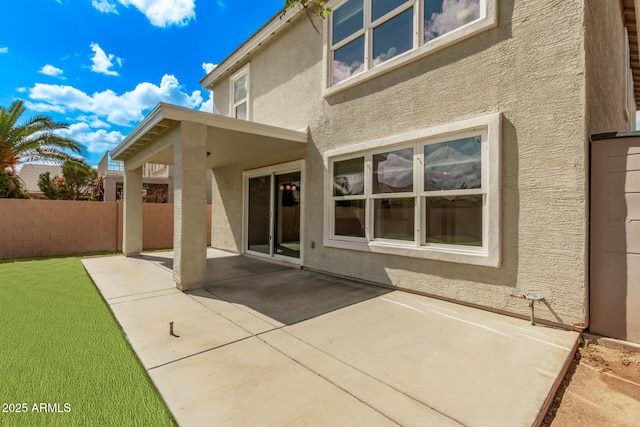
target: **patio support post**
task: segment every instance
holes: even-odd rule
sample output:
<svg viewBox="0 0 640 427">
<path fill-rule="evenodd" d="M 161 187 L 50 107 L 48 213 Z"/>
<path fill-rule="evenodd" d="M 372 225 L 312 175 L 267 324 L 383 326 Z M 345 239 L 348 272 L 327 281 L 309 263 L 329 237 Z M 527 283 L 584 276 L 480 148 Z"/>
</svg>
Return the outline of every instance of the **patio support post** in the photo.
<svg viewBox="0 0 640 427">
<path fill-rule="evenodd" d="M 143 248 L 142 239 L 143 234 L 142 225 L 142 190 L 143 186 L 142 177 L 142 167 L 130 170 L 125 165 L 124 176 L 124 195 L 123 218 L 123 252 L 125 256 L 135 256 L 139 255 Z"/>
<path fill-rule="evenodd" d="M 173 265 L 174 277 L 178 289 L 184 291 L 201 287 L 206 278 L 207 223 L 206 218 L 206 196 L 207 186 L 206 151 L 207 129 L 206 125 L 186 121 L 182 121 L 180 127 L 180 138 L 174 142 L 174 261 Z"/>
</svg>

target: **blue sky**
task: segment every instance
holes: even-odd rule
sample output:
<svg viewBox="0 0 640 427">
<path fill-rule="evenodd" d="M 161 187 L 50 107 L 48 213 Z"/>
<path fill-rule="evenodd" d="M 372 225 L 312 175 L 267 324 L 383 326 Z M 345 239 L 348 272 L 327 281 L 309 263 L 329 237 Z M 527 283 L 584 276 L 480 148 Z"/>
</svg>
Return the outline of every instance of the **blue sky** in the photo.
<svg viewBox="0 0 640 427">
<path fill-rule="evenodd" d="M 211 95 L 198 84 L 209 69 L 223 60 L 283 7 L 283 0 L 240 1 L 236 0 L 19 0 L 2 2 L 3 21 L 0 27 L 0 105 L 7 107 L 16 99 L 24 99 L 27 110 L 22 119 L 38 114 L 45 114 L 70 125 L 65 134 L 85 145 L 85 155 L 91 165 L 97 165 L 105 151 L 114 148 L 159 101 L 168 102 L 199 110 L 212 111 Z"/>
</svg>

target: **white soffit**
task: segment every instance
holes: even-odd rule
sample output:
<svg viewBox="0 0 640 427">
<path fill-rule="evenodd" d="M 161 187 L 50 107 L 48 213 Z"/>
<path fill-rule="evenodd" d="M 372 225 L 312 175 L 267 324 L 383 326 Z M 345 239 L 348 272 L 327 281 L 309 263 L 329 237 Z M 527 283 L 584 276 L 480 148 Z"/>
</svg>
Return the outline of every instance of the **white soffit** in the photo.
<svg viewBox="0 0 640 427">
<path fill-rule="evenodd" d="M 269 147 L 277 149 L 281 145 L 304 143 L 308 143 L 308 133 L 304 131 L 297 131 L 219 115 L 164 103 L 160 103 L 154 109 L 112 152 L 112 159 L 125 161 L 130 159 L 135 155 L 143 150 L 147 153 L 154 154 L 165 150 L 170 142 L 166 141 L 158 142 L 158 138 L 169 129 L 184 121 L 202 124 L 208 126 L 210 137 L 224 137 L 222 141 L 215 144 L 220 149 L 225 150 L 224 145 L 235 146 L 234 141 L 243 144 L 245 151 L 245 156 L 250 156 L 252 150 L 260 147 L 253 147 L 268 140 Z"/>
</svg>

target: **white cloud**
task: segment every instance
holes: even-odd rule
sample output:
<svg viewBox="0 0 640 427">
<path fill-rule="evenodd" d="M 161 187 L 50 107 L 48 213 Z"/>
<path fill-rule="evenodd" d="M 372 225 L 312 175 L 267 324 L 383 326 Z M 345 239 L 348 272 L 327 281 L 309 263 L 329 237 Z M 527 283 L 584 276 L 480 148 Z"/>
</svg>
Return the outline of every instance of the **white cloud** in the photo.
<svg viewBox="0 0 640 427">
<path fill-rule="evenodd" d="M 15 90 L 20 93 L 24 93 L 27 92 L 28 89 L 25 87 L 19 87 Z"/>
<path fill-rule="evenodd" d="M 96 115 L 87 116 L 83 115 L 73 118 L 68 118 L 67 121 L 73 121 L 73 120 L 87 123 L 93 128 L 110 128 L 111 126 L 110 124 L 100 119 Z"/>
<path fill-rule="evenodd" d="M 182 26 L 186 26 L 190 20 L 195 18 L 195 0 L 118 0 L 119 3 L 125 6 L 133 6 L 142 12 L 148 18 L 152 25 L 160 27 L 165 27 L 173 25 Z"/>
<path fill-rule="evenodd" d="M 108 0 L 92 0 L 92 6 L 99 11 L 103 13 L 111 13 L 118 14 L 117 8 L 116 4 L 111 2 Z"/>
<path fill-rule="evenodd" d="M 210 94 L 209 95 L 208 99 L 201 104 L 199 108 L 200 112 L 201 111 L 212 113 L 214 111 L 213 94 L 211 91 L 206 91 Z"/>
<path fill-rule="evenodd" d="M 48 65 L 43 66 L 38 72 L 42 74 L 55 77 L 59 77 L 63 74 L 63 70 L 60 69 L 51 65 L 47 64 Z"/>
<path fill-rule="evenodd" d="M 91 43 L 91 48 L 95 55 L 91 59 L 93 63 L 91 70 L 98 73 L 115 76 L 119 76 L 119 73 L 115 71 L 110 69 L 114 66 L 114 60 L 118 66 L 122 66 L 122 59 L 112 54 L 106 54 L 102 48 L 96 43 Z"/>
<path fill-rule="evenodd" d="M 338 60 L 333 60 L 333 80 L 335 84 L 345 79 L 364 71 L 364 64 L 357 61 L 350 65 L 350 64 L 345 63 Z"/>
<path fill-rule="evenodd" d="M 54 85 L 37 83 L 30 91 L 29 95 L 30 101 L 24 104 L 33 111 L 66 113 L 75 111 L 93 115 L 110 123 L 121 126 L 131 126 L 140 121 L 148 111 L 160 102 L 170 103 L 196 109 L 201 106 L 203 99 L 199 89 L 189 94 L 185 92 L 174 75 L 164 75 L 159 86 L 148 82 L 144 82 L 137 85 L 134 90 L 119 95 L 111 90 L 107 90 L 89 95 L 72 86 Z"/>
<path fill-rule="evenodd" d="M 7 47 L 0 47 L 0 53 L 8 53 L 9 48 Z"/>
<path fill-rule="evenodd" d="M 90 153 L 103 153 L 114 148 L 124 139 L 124 135 L 118 131 L 107 131 L 103 129 L 93 130 L 89 124 L 82 122 L 70 125 L 67 129 L 62 129 L 55 132 L 59 135 L 70 138 L 84 145 Z"/>
<path fill-rule="evenodd" d="M 443 0 L 442 9 L 441 13 L 433 13 L 431 17 L 425 19 L 424 24 L 424 41 L 426 42 L 449 32 L 480 17 L 480 0 Z"/>
<path fill-rule="evenodd" d="M 28 109 L 35 112 L 46 112 L 65 113 L 64 107 L 51 105 L 40 103 L 35 103 L 25 100 L 23 105 Z"/>
<path fill-rule="evenodd" d="M 202 67 L 204 71 L 208 74 L 215 69 L 218 65 L 219 64 L 208 63 L 204 62 L 206 63 L 202 63 Z"/>
</svg>

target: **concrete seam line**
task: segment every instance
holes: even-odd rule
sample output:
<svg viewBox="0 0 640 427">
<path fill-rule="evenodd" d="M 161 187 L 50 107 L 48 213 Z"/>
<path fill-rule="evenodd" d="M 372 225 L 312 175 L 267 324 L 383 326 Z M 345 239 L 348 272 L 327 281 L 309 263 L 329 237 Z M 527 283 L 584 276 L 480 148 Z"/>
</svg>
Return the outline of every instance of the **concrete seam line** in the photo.
<svg viewBox="0 0 640 427">
<path fill-rule="evenodd" d="M 414 401 L 415 402 L 432 410 L 446 418 L 451 420 L 465 427 L 464 423 L 442 412 L 435 408 L 420 401 L 389 384 L 381 380 L 374 377 L 352 365 L 336 358 L 322 349 L 315 346 L 294 335 L 283 329 L 284 327 L 278 329 L 293 338 L 324 354 L 330 358 L 358 372 L 376 382 L 382 384 Z M 269 343 L 263 340 L 260 336 L 255 336 L 277 351 L 304 368 L 314 373 L 321 378 L 352 396 L 356 399 L 393 422 L 399 424 L 399 422 L 391 418 L 355 395 L 309 367 L 294 359 Z"/>
<path fill-rule="evenodd" d="M 253 336 L 272 331 L 280 328 L 286 326 L 286 324 L 280 327 L 273 325 L 269 325 L 273 328 L 259 333 L 254 333 L 238 324 L 230 318 L 227 317 L 222 314 L 217 312 L 196 299 L 190 294 L 186 293 L 192 300 L 201 305 L 206 309 L 211 312 L 227 320 L 236 326 Z M 205 288 L 204 291 L 209 293 L 227 303 L 232 305 L 242 311 L 261 321 L 268 323 L 252 313 L 244 309 L 236 304 L 231 302 L 212 292 Z"/>
<path fill-rule="evenodd" d="M 249 339 L 255 337 L 252 335 L 242 338 L 207 349 L 190 354 L 176 359 L 147 368 L 148 371 L 175 363 L 198 355 L 218 349 Z"/>
<path fill-rule="evenodd" d="M 290 356 L 280 350 L 264 340 L 261 337 L 257 336 L 255 337 L 259 339 L 274 350 L 301 367 L 306 370 L 312 373 L 326 381 L 351 396 L 355 399 L 373 410 L 389 420 L 394 423 L 400 425 L 399 423 L 377 409 L 368 403 L 364 401 L 354 394 L 342 387 L 332 381 L 319 373 Z M 286 333 L 287 332 L 281 329 L 280 330 Z"/>
<path fill-rule="evenodd" d="M 154 292 L 159 292 L 157 291 L 150 291 L 148 292 L 143 292 L 135 294 L 121 296 L 110 298 L 106 300 L 109 306 L 116 305 L 125 303 L 130 302 L 166 296 L 175 294 L 177 292 L 165 293 L 158 295 L 150 295 L 144 296 L 147 294 Z M 129 300 L 112 302 L 112 300 L 120 298 L 124 298 L 125 297 L 135 297 Z M 172 289 L 176 289 L 174 288 L 166 288 L 165 290 Z"/>
</svg>

